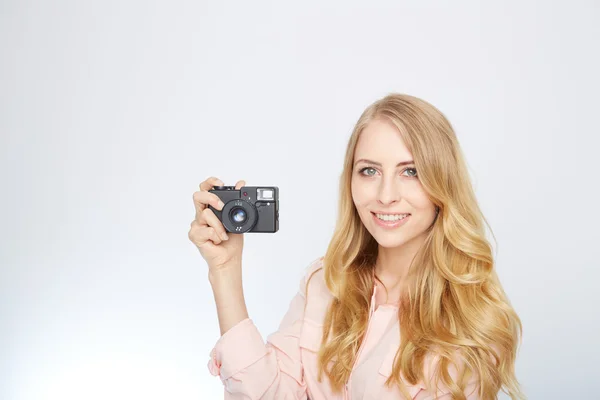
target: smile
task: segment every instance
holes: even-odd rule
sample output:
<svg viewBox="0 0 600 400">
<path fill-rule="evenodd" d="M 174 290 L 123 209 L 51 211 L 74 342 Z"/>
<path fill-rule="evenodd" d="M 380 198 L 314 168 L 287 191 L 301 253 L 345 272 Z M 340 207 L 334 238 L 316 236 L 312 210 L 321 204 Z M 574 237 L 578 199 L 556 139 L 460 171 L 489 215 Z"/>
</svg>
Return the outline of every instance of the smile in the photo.
<svg viewBox="0 0 600 400">
<path fill-rule="evenodd" d="M 375 222 L 380 226 L 386 228 L 396 228 L 402 225 L 407 221 L 411 214 L 377 214 L 371 213 Z"/>
</svg>

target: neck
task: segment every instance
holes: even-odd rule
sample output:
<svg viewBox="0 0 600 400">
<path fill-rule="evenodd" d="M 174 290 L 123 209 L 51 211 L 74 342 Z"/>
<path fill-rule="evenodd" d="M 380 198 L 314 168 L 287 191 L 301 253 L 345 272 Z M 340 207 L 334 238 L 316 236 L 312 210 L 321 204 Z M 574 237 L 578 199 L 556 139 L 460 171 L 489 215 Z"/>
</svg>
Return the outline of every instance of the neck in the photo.
<svg viewBox="0 0 600 400">
<path fill-rule="evenodd" d="M 425 234 L 415 238 L 410 241 L 400 246 L 392 248 L 385 248 L 379 245 L 377 260 L 375 266 L 375 272 L 378 278 L 389 288 L 399 288 L 408 275 L 410 264 L 419 250 L 425 239 Z"/>
</svg>

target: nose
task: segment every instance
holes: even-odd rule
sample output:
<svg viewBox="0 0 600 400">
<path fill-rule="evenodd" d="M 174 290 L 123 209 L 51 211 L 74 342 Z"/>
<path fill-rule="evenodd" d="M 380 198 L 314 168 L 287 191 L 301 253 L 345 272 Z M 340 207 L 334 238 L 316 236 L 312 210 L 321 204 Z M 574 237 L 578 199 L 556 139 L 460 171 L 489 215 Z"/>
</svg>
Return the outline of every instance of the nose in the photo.
<svg viewBox="0 0 600 400">
<path fill-rule="evenodd" d="M 382 179 L 379 186 L 377 199 L 379 203 L 385 206 L 391 205 L 400 200 L 400 190 L 399 186 L 393 177 L 389 177 L 386 179 Z"/>
</svg>

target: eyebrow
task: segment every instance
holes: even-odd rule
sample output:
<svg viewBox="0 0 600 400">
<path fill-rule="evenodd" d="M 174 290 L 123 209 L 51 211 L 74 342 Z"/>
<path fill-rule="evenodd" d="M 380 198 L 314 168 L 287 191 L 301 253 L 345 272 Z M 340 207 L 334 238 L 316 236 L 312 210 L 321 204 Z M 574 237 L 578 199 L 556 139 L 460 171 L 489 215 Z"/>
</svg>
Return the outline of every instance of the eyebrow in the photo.
<svg viewBox="0 0 600 400">
<path fill-rule="evenodd" d="M 354 163 L 355 167 L 359 162 L 363 162 L 375 165 L 380 167 L 383 165 L 382 164 L 371 160 L 365 159 L 359 159 Z M 395 166 L 397 167 L 405 165 L 414 164 L 414 162 L 413 160 L 410 160 L 406 161 L 400 162 Z"/>
</svg>

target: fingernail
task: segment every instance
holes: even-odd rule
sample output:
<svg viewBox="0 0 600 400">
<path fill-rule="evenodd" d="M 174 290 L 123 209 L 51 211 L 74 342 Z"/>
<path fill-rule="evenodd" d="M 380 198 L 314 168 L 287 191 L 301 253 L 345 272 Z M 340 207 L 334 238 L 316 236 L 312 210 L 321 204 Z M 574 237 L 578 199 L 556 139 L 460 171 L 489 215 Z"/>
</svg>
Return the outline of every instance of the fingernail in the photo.
<svg viewBox="0 0 600 400">
<path fill-rule="evenodd" d="M 224 203 L 221 201 L 220 202 L 219 200 L 218 205 L 221 210 L 224 206 Z"/>
<path fill-rule="evenodd" d="M 228 240 L 228 235 L 226 233 L 222 233 L 222 234 L 221 236 L 223 240 Z"/>
</svg>

